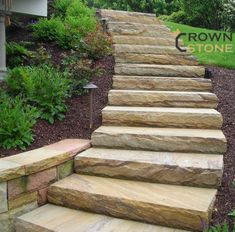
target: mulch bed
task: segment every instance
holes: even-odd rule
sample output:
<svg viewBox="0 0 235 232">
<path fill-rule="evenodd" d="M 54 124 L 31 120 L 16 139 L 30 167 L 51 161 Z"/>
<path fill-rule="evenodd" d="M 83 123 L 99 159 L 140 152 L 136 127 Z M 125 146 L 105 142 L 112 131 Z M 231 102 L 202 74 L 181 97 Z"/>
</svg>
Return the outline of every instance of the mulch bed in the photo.
<svg viewBox="0 0 235 232">
<path fill-rule="evenodd" d="M 112 86 L 112 80 L 114 64 L 114 60 L 111 56 L 102 59 L 96 62 L 95 66 L 99 66 L 99 67 L 104 69 L 104 73 L 101 77 L 97 77 L 92 80 L 94 84 L 98 86 L 94 93 L 93 105 L 94 109 L 93 117 L 93 127 L 94 128 L 90 129 L 90 122 L 89 118 L 90 112 L 89 103 L 90 105 L 90 99 L 89 95 L 73 97 L 67 101 L 68 111 L 63 121 L 57 121 L 52 125 L 43 120 L 38 121 L 33 130 L 35 135 L 35 139 L 33 143 L 26 151 L 34 149 L 50 144 L 54 143 L 63 139 L 71 138 L 75 138 L 90 139 L 92 132 L 100 126 L 102 122 L 102 117 L 101 110 L 107 105 L 108 97 L 108 93 Z M 0 157 L 12 155 L 22 152 L 23 151 L 16 149 L 6 150 L 0 148 Z"/>
<path fill-rule="evenodd" d="M 221 186 L 218 193 L 215 205 L 215 209 L 213 215 L 213 219 L 212 224 L 214 225 L 222 223 L 226 220 L 230 222 L 230 225 L 232 225 L 234 219 L 227 215 L 235 208 L 235 186 L 233 186 L 233 183 L 235 171 L 235 70 L 230 70 L 221 68 L 209 67 L 209 68 L 212 73 L 213 92 L 218 96 L 219 101 L 218 110 L 223 116 L 224 121 L 222 129 L 228 141 L 228 149 L 224 157 L 224 172 Z"/>
</svg>

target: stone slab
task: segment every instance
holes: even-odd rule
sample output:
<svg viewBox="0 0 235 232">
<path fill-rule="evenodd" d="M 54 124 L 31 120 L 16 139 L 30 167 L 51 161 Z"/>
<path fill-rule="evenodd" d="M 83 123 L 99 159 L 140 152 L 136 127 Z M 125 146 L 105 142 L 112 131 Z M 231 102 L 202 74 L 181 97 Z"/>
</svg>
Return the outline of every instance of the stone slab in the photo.
<svg viewBox="0 0 235 232">
<path fill-rule="evenodd" d="M 6 182 L 2 182 L 1 184 L 0 182 L 0 213 L 4 213 L 4 212 L 8 211 L 7 195 L 7 184 Z"/>
<path fill-rule="evenodd" d="M 119 219 L 97 214 L 88 213 L 83 211 L 79 211 L 49 204 L 24 215 L 17 219 L 16 224 L 16 232 L 56 232 L 86 232 L 90 231 L 115 232 L 155 232 L 184 232 L 180 230 L 146 224 L 137 222 Z"/>
<path fill-rule="evenodd" d="M 212 189 L 185 187 L 181 186 L 165 185 L 123 180 L 90 176 L 78 175 L 74 174 L 50 186 L 48 196 L 49 202 L 56 204 L 79 209 L 83 209 L 98 213 L 106 214 L 117 217 L 133 219 L 155 224 L 177 228 L 198 231 L 202 231 L 202 220 L 208 224 L 217 190 Z"/>
<path fill-rule="evenodd" d="M 68 161 L 66 163 L 62 164 L 57 167 L 58 169 L 58 178 L 59 180 L 64 178 L 70 175 L 74 172 L 74 161 L 72 160 Z"/>
</svg>

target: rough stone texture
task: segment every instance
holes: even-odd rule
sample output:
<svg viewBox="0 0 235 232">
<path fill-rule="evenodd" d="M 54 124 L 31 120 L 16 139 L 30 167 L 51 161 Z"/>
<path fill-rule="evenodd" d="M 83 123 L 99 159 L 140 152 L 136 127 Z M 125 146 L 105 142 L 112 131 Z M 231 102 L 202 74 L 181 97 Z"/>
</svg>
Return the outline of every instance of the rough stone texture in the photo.
<svg viewBox="0 0 235 232">
<path fill-rule="evenodd" d="M 187 128 L 216 129 L 221 129 L 223 121 L 221 114 L 217 111 L 213 109 L 206 109 L 184 108 L 171 108 L 137 107 L 127 107 L 111 106 L 107 106 L 102 110 L 103 125 L 124 126 L 137 126 L 160 127 Z"/>
<path fill-rule="evenodd" d="M 9 211 L 6 213 L 0 214 L 0 232 L 14 232 L 14 224 L 15 218 L 19 217 L 20 216 L 37 208 L 37 202 L 33 202 L 33 203 L 28 204 L 16 209 Z"/>
<path fill-rule="evenodd" d="M 7 184 L 6 182 L 2 182 L 1 184 L 0 182 L 0 213 L 4 213 L 4 212 L 8 211 L 7 196 Z"/>
<path fill-rule="evenodd" d="M 40 206 L 41 206 L 47 203 L 47 199 L 48 187 L 44 188 L 43 188 L 39 190 L 38 190 L 37 194 L 38 193 L 37 197 L 38 197 L 37 199 L 39 207 Z"/>
<path fill-rule="evenodd" d="M 76 156 L 75 161 L 75 169 L 77 173 L 81 174 L 105 176 L 114 178 L 140 180 L 147 182 L 153 182 L 166 184 L 181 185 L 215 188 L 219 187 L 223 171 L 223 155 L 184 153 L 158 152 L 124 150 L 104 149 L 92 148 Z"/>
<path fill-rule="evenodd" d="M 12 180 L 8 182 L 8 198 L 11 199 L 12 199 L 21 194 L 25 192 L 37 190 L 48 186 L 50 184 L 56 181 L 57 179 L 57 167 L 53 168 L 40 172 L 27 176 L 22 177 L 17 179 Z"/>
<path fill-rule="evenodd" d="M 114 76 L 113 79 L 113 87 L 114 89 L 131 90 L 159 90 L 180 91 L 211 91 L 212 87 L 211 82 L 211 80 L 198 78 L 182 78 L 166 77 L 162 77 L 140 76 Z"/>
<path fill-rule="evenodd" d="M 18 218 L 16 222 L 16 232 L 56 232 L 86 232 L 90 231 L 115 232 L 165 232 L 184 232 L 181 230 L 173 229 L 159 226 L 149 225 L 142 223 L 131 221 L 114 218 L 102 215 L 89 213 L 81 211 L 69 209 L 49 204 L 44 206 Z"/>
<path fill-rule="evenodd" d="M 126 56 L 127 53 L 129 57 L 132 54 L 136 55 L 137 54 L 144 54 L 171 55 L 181 55 L 182 57 L 182 53 L 179 51 L 173 46 L 159 46 L 141 45 L 133 45 L 115 44 L 114 47 L 115 57 Z"/>
<path fill-rule="evenodd" d="M 25 174 L 25 170 L 23 166 L 18 164 L 11 161 L 6 160 L 3 158 L 4 159 L 0 159 L 0 182 L 6 181 L 12 179 L 19 177 Z"/>
<path fill-rule="evenodd" d="M 58 166 L 58 178 L 59 180 L 64 178 L 72 174 L 74 170 L 74 162 L 75 161 L 71 160 L 69 161 L 68 161 L 65 163 Z"/>
<path fill-rule="evenodd" d="M 27 192 L 29 193 L 24 193 L 20 195 L 13 199 L 9 199 L 8 203 L 9 209 L 10 210 L 18 208 L 33 202 L 37 202 L 37 192 Z"/>
<path fill-rule="evenodd" d="M 140 150 L 162 151 L 204 153 L 211 153 L 222 154 L 226 152 L 227 146 L 226 139 L 221 130 L 191 129 L 158 128 L 129 127 L 102 126 L 93 133 L 92 138 L 92 142 L 93 146 L 101 147 L 114 148 L 118 148 Z"/>
<path fill-rule="evenodd" d="M 2 160 L 13 162 L 25 167 L 25 171 L 26 175 L 48 169 L 48 168 L 56 166 L 69 160 L 75 156 L 78 153 L 85 150 L 90 147 L 90 141 L 88 140 L 74 139 L 67 139 L 51 145 L 38 149 L 23 153 L 13 156 L 5 158 Z M 0 166 L 2 161 L 0 159 Z"/>
<path fill-rule="evenodd" d="M 126 44 L 143 45 L 150 45 L 167 46 L 174 46 L 175 44 L 175 40 L 174 38 L 150 37 L 131 36 L 130 36 L 113 36 L 113 42 L 116 44 Z"/>
<path fill-rule="evenodd" d="M 65 205 L 69 207 L 95 211 L 95 212 L 123 218 L 138 220 L 160 225 L 173 227 L 183 229 L 195 230 L 202 231 L 202 220 L 208 224 L 211 210 L 211 203 L 214 199 L 217 191 L 213 189 L 193 188 L 189 187 L 154 184 L 148 183 L 122 180 L 89 176 L 84 176 L 75 174 L 60 181 L 49 187 L 49 202 L 61 205 Z"/>
<path fill-rule="evenodd" d="M 193 57 L 182 55 L 170 55 L 146 54 L 139 54 L 131 53 L 133 54 L 124 53 L 120 53 L 115 56 L 115 59 L 116 63 L 124 63 L 143 64 L 150 64 L 169 65 L 185 65 L 194 66 L 198 64 L 197 59 L 196 61 Z"/>
<path fill-rule="evenodd" d="M 203 67 L 197 66 L 193 66 L 173 65 L 157 65 L 137 64 L 117 64 L 115 67 L 115 74 L 120 75 L 127 75 L 154 76 L 185 77 L 204 77 L 205 73 L 205 68 Z"/>
<path fill-rule="evenodd" d="M 156 107 L 174 107 L 207 108 L 216 108 L 218 100 L 215 94 L 204 92 L 190 92 L 168 91 L 155 91 L 133 90 L 111 90 L 109 94 L 109 105 L 116 106 L 144 106 L 149 107 L 147 106 Z"/>
</svg>

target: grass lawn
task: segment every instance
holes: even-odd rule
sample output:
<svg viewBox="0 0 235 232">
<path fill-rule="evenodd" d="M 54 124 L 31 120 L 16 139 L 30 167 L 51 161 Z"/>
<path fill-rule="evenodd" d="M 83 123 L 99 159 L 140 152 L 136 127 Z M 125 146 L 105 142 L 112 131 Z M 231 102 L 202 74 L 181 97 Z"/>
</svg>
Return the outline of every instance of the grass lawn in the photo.
<svg viewBox="0 0 235 232">
<path fill-rule="evenodd" d="M 188 46 L 190 42 L 190 44 L 206 44 L 219 45 L 219 46 L 227 44 L 232 44 L 233 47 L 231 52 L 212 51 L 211 53 L 205 52 L 203 48 L 201 52 L 200 53 L 198 48 L 195 52 L 192 53 L 198 58 L 198 59 L 201 65 L 202 64 L 212 65 L 233 69 L 235 69 L 235 33 L 233 33 L 233 40 L 232 42 L 227 40 L 224 42 L 222 38 L 217 42 L 218 41 L 199 41 L 197 42 L 193 41 L 189 42 L 189 40 L 188 36 L 182 36 L 183 42 L 185 46 Z M 178 30 L 182 33 L 218 33 L 220 32 L 225 33 L 221 31 L 210 30 L 202 28 L 193 27 L 181 24 L 174 23 L 170 22 L 166 22 L 166 24 L 173 32 Z"/>
</svg>

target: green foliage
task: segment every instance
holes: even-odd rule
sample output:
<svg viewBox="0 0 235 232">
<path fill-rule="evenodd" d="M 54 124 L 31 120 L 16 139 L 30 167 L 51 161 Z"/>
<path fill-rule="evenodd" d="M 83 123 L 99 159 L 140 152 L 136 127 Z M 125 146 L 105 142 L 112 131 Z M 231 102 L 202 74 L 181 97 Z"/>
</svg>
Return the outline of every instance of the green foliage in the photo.
<svg viewBox="0 0 235 232">
<path fill-rule="evenodd" d="M 99 76 L 102 74 L 102 69 L 96 68 L 92 68 L 92 61 L 87 59 L 79 59 L 78 54 L 75 52 L 76 53 L 72 54 L 64 59 L 63 64 L 67 71 L 69 73 L 72 80 L 72 86 L 73 94 L 78 95 L 82 95 L 85 91 L 83 87 L 90 82 L 92 78 Z"/>
<path fill-rule="evenodd" d="M 51 123 L 56 119 L 62 120 L 67 109 L 65 103 L 66 98 L 69 96 L 70 90 L 70 81 L 64 75 L 56 69 L 49 66 L 44 65 L 40 67 L 19 67 L 11 70 L 6 80 L 10 93 L 15 95 L 20 94 L 25 98 L 27 102 L 36 107 L 40 112 L 40 118 L 47 120 Z"/>
<path fill-rule="evenodd" d="M 36 109 L 27 105 L 18 97 L 14 99 L 9 98 L 5 97 L 0 99 L 0 146 L 7 149 L 14 148 L 18 148 L 24 149 L 32 143 L 33 139 L 32 127 L 36 124 L 36 120 L 39 115 Z"/>
<path fill-rule="evenodd" d="M 188 24 L 188 21 L 186 15 L 184 11 L 180 10 L 180 11 L 172 13 L 166 20 L 167 21 L 168 21 L 184 24 Z"/>
<path fill-rule="evenodd" d="M 86 4 L 79 0 L 57 0 L 54 5 L 55 13 L 56 11 L 56 16 L 49 19 L 40 19 L 39 22 L 32 26 L 34 38 L 41 41 L 55 41 L 61 47 L 66 49 L 70 49 L 79 46 L 81 39 L 87 35 L 95 30 L 96 26 L 95 11 L 89 8 Z"/>
<path fill-rule="evenodd" d="M 230 229 L 227 223 L 224 223 L 224 224 L 211 227 L 207 230 L 204 232 L 235 232 L 235 227 L 231 228 Z"/>
<path fill-rule="evenodd" d="M 24 46 L 18 43 L 12 42 L 8 42 L 10 43 L 6 43 L 7 62 L 8 67 L 12 68 L 16 66 L 20 66 L 23 65 L 28 62 L 28 60 L 32 58 L 33 57 L 33 53 L 30 51 Z"/>
</svg>

